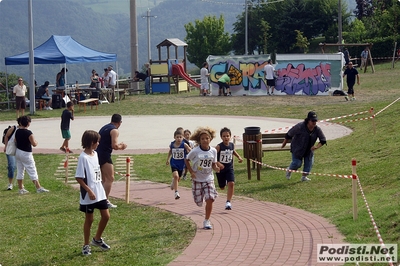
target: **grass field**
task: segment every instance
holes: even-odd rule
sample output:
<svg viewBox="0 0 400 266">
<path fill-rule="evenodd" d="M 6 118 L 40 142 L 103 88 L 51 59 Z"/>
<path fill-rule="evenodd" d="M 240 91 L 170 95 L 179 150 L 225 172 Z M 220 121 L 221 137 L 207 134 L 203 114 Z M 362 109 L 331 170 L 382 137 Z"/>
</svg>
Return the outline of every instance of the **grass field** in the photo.
<svg viewBox="0 0 400 266">
<path fill-rule="evenodd" d="M 400 167 L 398 161 L 400 157 L 400 125 L 397 118 L 400 111 L 400 101 L 388 106 L 400 96 L 400 89 L 398 85 L 399 69 L 391 69 L 389 64 L 376 65 L 376 73 L 361 73 L 361 86 L 355 86 L 357 101 L 347 103 L 342 97 L 322 96 L 227 97 L 222 100 L 217 97 L 199 97 L 197 92 L 166 95 L 133 95 L 118 103 L 101 106 L 95 114 L 108 116 L 116 112 L 126 115 L 176 115 L 189 114 L 261 116 L 303 119 L 309 110 L 316 110 L 320 119 L 324 119 L 356 113 L 374 108 L 376 113 L 385 108 L 375 119 L 343 123 L 354 131 L 351 135 L 332 141 L 317 151 L 313 173 L 351 174 L 351 158 L 357 159 L 357 172 L 373 215 L 385 243 L 399 243 L 400 233 L 399 203 Z M 20 196 L 15 192 L 0 190 L 1 205 L 0 212 L 2 232 L 0 236 L 0 263 L 4 265 L 84 265 L 98 263 L 109 265 L 165 265 L 180 253 L 195 234 L 195 227 L 190 221 L 156 209 L 116 201 L 119 207 L 111 212 L 111 219 L 105 234 L 115 249 L 107 253 L 96 253 L 89 258 L 84 258 L 80 255 L 83 217 L 77 210 L 78 192 L 56 180 L 53 175 L 62 157 L 53 155 L 42 155 L 34 154 L 42 184 L 52 192 L 47 195 L 35 194 Z M 283 172 L 263 167 L 260 181 L 248 180 L 245 165 L 236 163 L 236 194 L 261 200 L 275 202 L 303 209 L 325 217 L 338 227 L 349 243 L 379 243 L 360 193 L 358 197 L 359 220 L 353 221 L 351 199 L 351 180 L 321 176 L 309 176 L 313 180 L 306 184 L 298 182 L 299 174 L 294 174 L 290 183 L 285 178 Z M 170 171 L 164 165 L 166 154 L 134 155 L 135 171 L 140 179 L 166 183 L 170 182 Z M 266 153 L 263 161 L 273 166 L 286 167 L 290 164 L 289 152 Z M 1 187 L 6 188 L 6 157 L 0 156 L 0 173 Z M 60 117 L 61 110 L 37 112 L 32 118 Z M 2 111 L 0 120 L 14 120 L 15 111 Z M 32 191 L 32 185 L 27 178 L 24 183 Z M 124 126 L 123 130 L 135 130 L 134 126 Z M 181 186 L 189 186 L 189 182 L 181 182 Z M 171 134 L 171 132 L 160 132 L 160 134 Z M 95 112 L 86 112 L 89 116 Z M 78 117 L 84 112 L 77 112 Z M 199 126 L 204 124 L 199 120 Z"/>
</svg>

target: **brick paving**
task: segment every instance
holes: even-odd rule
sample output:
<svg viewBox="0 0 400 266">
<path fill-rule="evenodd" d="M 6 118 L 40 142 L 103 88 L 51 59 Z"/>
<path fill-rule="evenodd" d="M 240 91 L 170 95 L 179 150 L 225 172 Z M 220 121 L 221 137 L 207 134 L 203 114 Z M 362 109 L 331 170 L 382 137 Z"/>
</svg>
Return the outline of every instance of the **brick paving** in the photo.
<svg viewBox="0 0 400 266">
<path fill-rule="evenodd" d="M 232 203 L 232 210 L 228 211 L 224 209 L 225 205 L 225 195 L 220 193 L 213 206 L 212 214 L 210 219 L 213 226 L 212 230 L 204 230 L 202 226 L 204 218 L 204 207 L 197 207 L 193 201 L 190 188 L 179 187 L 181 199 L 175 201 L 173 193 L 168 185 L 161 183 L 155 183 L 148 181 L 133 181 L 130 187 L 130 201 L 149 206 L 157 207 L 189 218 L 198 226 L 194 239 L 186 249 L 174 260 L 168 265 L 172 266 L 223 265 L 322 265 L 317 263 L 317 244 L 328 243 L 336 244 L 343 243 L 343 237 L 334 226 L 325 219 L 309 212 L 279 204 L 268 202 L 261 202 L 250 198 L 234 196 Z M 112 197 L 125 199 L 125 182 L 115 182 L 111 193 Z M 325 265 L 340 265 L 331 263 Z"/>
</svg>

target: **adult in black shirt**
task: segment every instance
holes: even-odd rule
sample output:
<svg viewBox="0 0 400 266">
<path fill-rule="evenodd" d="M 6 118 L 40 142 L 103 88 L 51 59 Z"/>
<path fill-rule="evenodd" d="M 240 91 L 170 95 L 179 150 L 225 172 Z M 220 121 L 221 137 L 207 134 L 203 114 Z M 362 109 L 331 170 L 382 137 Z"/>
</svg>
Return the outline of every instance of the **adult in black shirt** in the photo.
<svg viewBox="0 0 400 266">
<path fill-rule="evenodd" d="M 355 84 L 356 79 L 357 77 L 357 82 L 358 86 L 360 84 L 359 75 L 358 71 L 354 68 L 353 67 L 353 63 L 351 62 L 350 61 L 346 69 L 343 74 L 343 79 L 346 75 L 347 76 L 347 80 L 346 78 L 348 89 L 348 96 L 345 96 L 346 101 L 348 101 L 350 95 L 352 101 L 355 100 L 354 94 L 354 90 L 353 88 Z"/>
<path fill-rule="evenodd" d="M 137 81 L 141 81 L 139 80 L 145 81 L 147 77 L 148 76 L 144 73 L 141 73 L 137 71 L 135 71 L 135 75 L 134 80 Z"/>
</svg>

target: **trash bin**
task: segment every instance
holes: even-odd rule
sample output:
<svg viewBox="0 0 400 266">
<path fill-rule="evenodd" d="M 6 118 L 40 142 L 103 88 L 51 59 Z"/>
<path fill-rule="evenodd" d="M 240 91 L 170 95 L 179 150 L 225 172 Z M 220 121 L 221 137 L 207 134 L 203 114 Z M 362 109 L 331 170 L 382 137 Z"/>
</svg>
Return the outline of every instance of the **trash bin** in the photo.
<svg viewBox="0 0 400 266">
<path fill-rule="evenodd" d="M 263 155 L 262 150 L 262 135 L 260 131 L 260 127 L 251 126 L 253 127 L 248 127 L 244 128 L 245 132 L 243 134 L 243 150 L 244 156 L 247 160 L 248 179 L 251 180 L 251 174 L 250 159 L 260 162 Z M 261 165 L 257 163 L 257 179 L 260 180 L 260 173 Z M 255 168 L 255 164 L 253 161 L 253 168 L 252 166 L 253 170 Z"/>
</svg>

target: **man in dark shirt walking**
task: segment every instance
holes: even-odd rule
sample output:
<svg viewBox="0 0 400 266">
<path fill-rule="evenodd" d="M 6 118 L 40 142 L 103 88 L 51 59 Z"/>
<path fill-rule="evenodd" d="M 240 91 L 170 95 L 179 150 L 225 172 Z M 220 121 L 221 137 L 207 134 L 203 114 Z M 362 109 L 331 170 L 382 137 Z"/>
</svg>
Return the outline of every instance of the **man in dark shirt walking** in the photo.
<svg viewBox="0 0 400 266">
<path fill-rule="evenodd" d="M 360 85 L 359 73 L 358 72 L 354 67 L 353 69 L 353 63 L 351 62 L 350 61 L 346 69 L 343 74 L 343 79 L 346 75 L 347 77 L 346 81 L 347 81 L 348 92 L 348 96 L 345 96 L 346 101 L 348 101 L 349 100 L 349 96 L 351 96 L 351 98 L 350 100 L 353 101 L 357 98 L 354 97 L 354 91 L 353 86 L 354 88 L 356 77 L 357 79 L 357 84 Z"/>
</svg>

